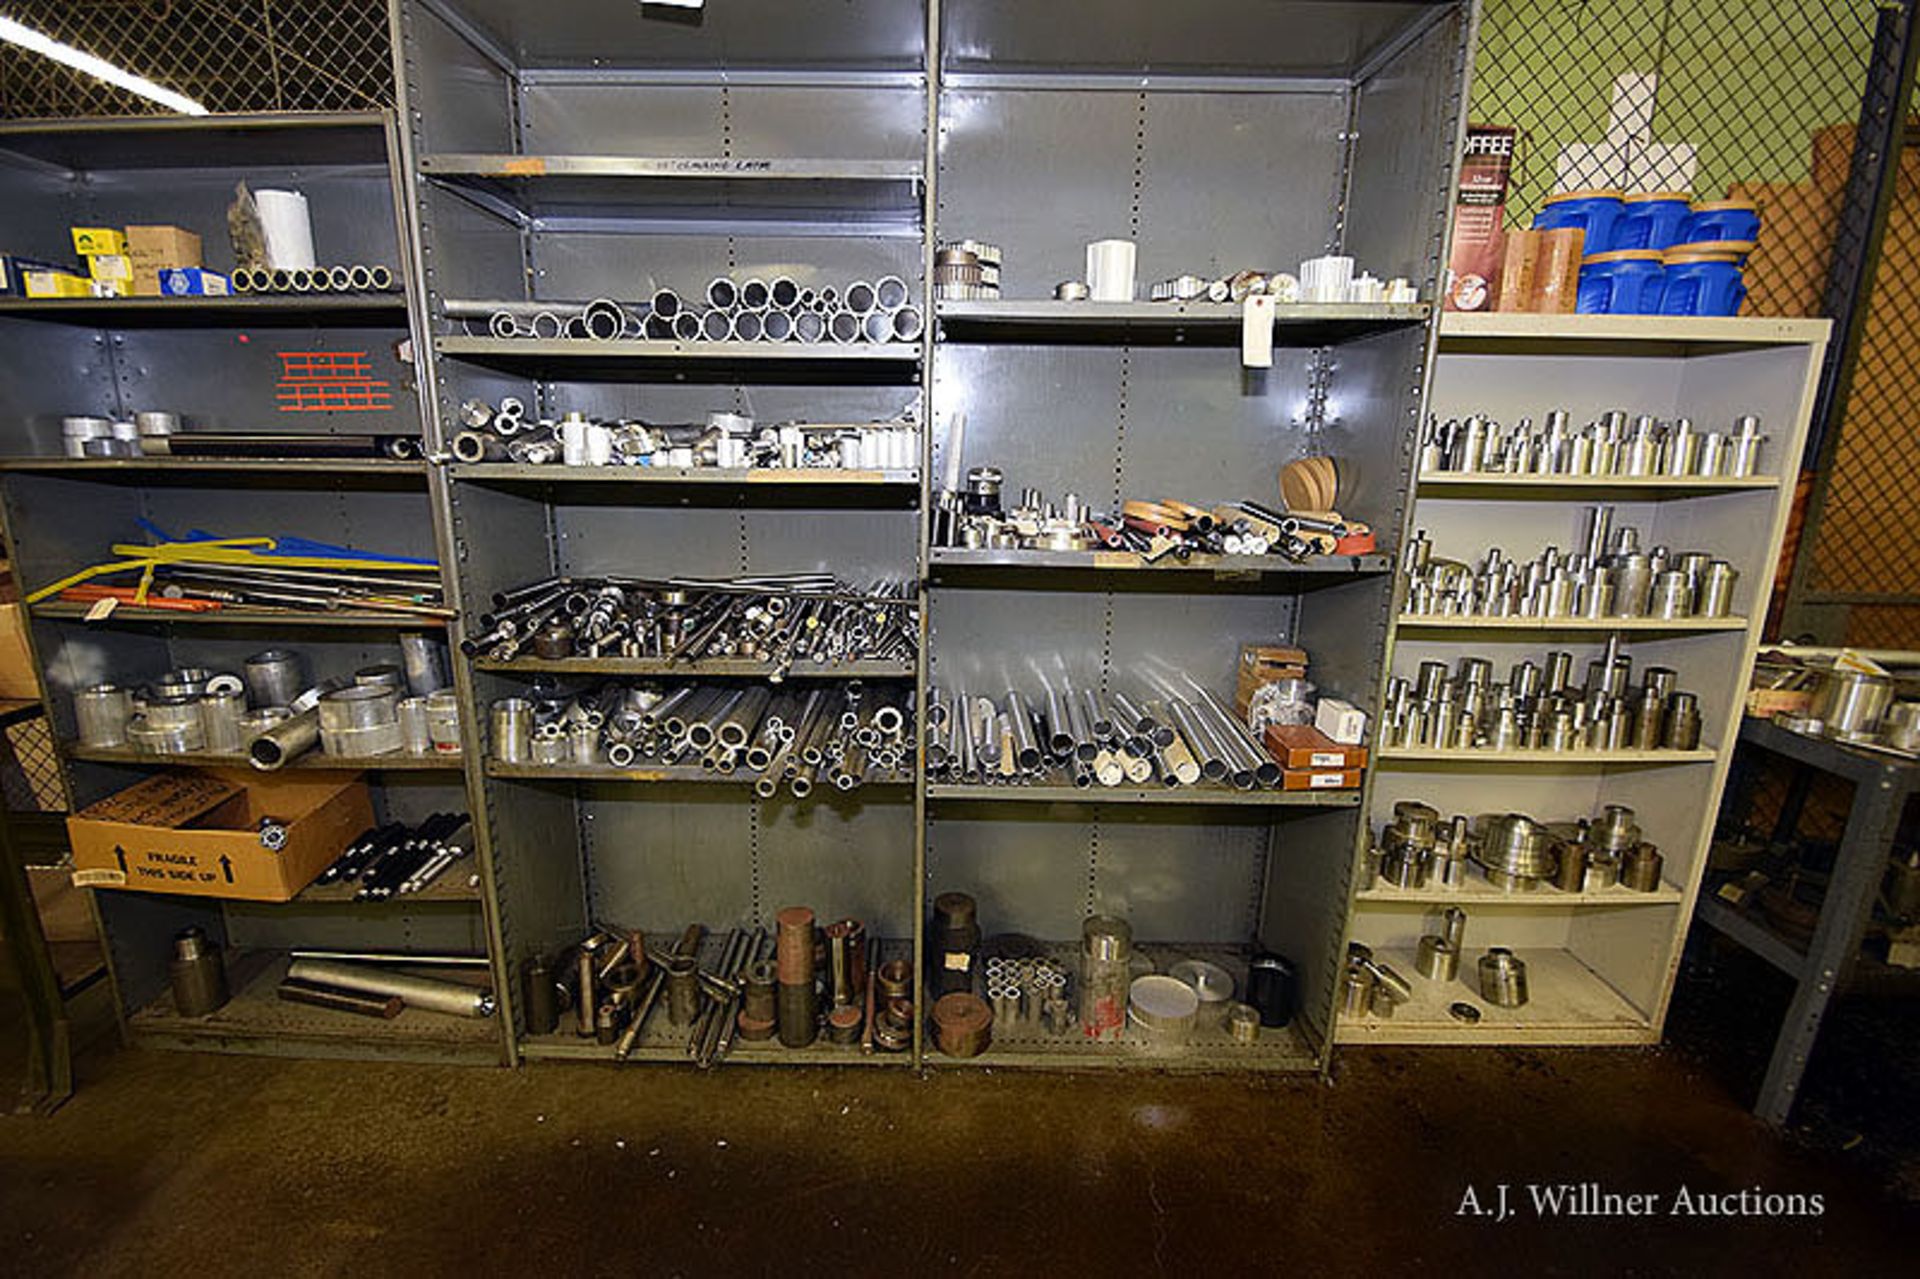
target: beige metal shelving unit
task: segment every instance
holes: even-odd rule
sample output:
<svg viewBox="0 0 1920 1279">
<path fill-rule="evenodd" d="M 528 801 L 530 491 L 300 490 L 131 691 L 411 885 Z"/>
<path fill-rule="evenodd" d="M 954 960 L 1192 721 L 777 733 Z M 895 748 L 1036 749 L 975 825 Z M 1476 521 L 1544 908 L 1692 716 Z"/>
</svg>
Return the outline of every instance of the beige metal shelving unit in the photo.
<svg viewBox="0 0 1920 1279">
<path fill-rule="evenodd" d="M 1398 799 L 1421 798 L 1446 814 L 1521 811 L 1549 821 L 1593 814 L 1605 803 L 1627 803 L 1665 855 L 1665 883 L 1656 891 L 1498 893 L 1476 875 L 1459 889 L 1400 890 L 1356 876 L 1348 934 L 1409 977 L 1415 996 L 1390 1018 L 1342 1018 L 1335 1037 L 1340 1044 L 1632 1044 L 1658 1041 L 1736 735 L 1745 683 L 1764 619 L 1829 329 L 1827 321 L 1593 316 L 1447 315 L 1442 324 L 1429 408 L 1443 419 L 1476 411 L 1507 423 L 1560 406 L 1582 421 L 1609 409 L 1691 418 L 1703 430 L 1755 413 L 1769 434 L 1758 477 L 1735 479 L 1558 478 L 1452 474 L 1418 477 L 1407 528 L 1428 530 L 1438 556 L 1476 558 L 1493 545 L 1519 560 L 1580 537 L 1586 506 L 1614 505 L 1616 525 L 1637 524 L 1646 543 L 1710 550 L 1740 568 L 1733 620 L 1606 624 L 1574 620 L 1535 621 L 1397 617 L 1388 644 L 1389 670 L 1405 675 L 1423 660 L 1455 661 L 1467 652 L 1491 657 L 1499 679 L 1513 662 L 1551 648 L 1571 650 L 1579 671 L 1616 630 L 1636 664 L 1670 665 L 1701 699 L 1703 731 L 1700 751 L 1565 755 L 1397 749 L 1378 752 L 1368 822 L 1375 831 Z M 1466 942 L 1457 983 L 1430 982 L 1416 975 L 1412 948 L 1448 904 L 1467 910 Z M 1477 996 L 1474 961 L 1491 945 L 1509 945 L 1528 963 L 1532 998 L 1518 1010 L 1495 1009 Z M 1458 1022 L 1448 1011 L 1459 1000 L 1482 1010 L 1478 1023 Z"/>
</svg>

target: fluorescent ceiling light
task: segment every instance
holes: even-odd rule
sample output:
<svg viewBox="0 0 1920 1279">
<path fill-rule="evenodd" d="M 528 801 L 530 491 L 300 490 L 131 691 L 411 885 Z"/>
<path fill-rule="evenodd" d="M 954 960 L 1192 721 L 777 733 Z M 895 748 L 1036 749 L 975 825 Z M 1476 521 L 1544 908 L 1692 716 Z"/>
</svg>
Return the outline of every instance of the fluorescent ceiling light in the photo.
<svg viewBox="0 0 1920 1279">
<path fill-rule="evenodd" d="M 9 18 L 0 17 L 0 39 L 52 59 L 86 74 L 188 115 L 207 115 L 209 110 L 199 103 L 87 53 L 52 39 Z"/>
</svg>

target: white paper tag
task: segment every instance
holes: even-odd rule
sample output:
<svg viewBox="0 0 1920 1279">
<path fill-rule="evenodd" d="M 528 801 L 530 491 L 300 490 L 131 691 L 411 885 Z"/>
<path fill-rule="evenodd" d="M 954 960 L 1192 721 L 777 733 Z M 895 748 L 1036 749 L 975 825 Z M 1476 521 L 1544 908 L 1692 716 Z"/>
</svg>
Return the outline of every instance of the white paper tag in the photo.
<svg viewBox="0 0 1920 1279">
<path fill-rule="evenodd" d="M 71 873 L 71 882 L 76 887 L 109 886 L 124 887 L 127 881 L 126 872 L 112 868 L 77 870 Z"/>
<path fill-rule="evenodd" d="M 118 597 L 108 596 L 98 600 L 85 612 L 83 621 L 91 622 L 101 620 L 109 616 L 115 609 L 119 602 Z"/>
<path fill-rule="evenodd" d="M 1331 773 L 1315 773 L 1310 775 L 1309 782 L 1309 789 L 1318 789 L 1341 788 L 1345 780 L 1343 772 L 1333 772 Z"/>
<path fill-rule="evenodd" d="M 1243 305 L 1242 352 L 1242 365 L 1249 368 L 1271 368 L 1273 364 L 1273 328 L 1275 316 L 1274 297 L 1266 294 L 1249 294 Z"/>
</svg>

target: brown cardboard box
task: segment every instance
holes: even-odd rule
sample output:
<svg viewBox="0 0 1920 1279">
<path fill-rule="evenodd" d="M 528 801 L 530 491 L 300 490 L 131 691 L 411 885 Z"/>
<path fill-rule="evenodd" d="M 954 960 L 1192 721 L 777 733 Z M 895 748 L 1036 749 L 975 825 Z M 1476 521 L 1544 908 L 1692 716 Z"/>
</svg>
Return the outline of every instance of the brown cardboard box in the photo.
<svg viewBox="0 0 1920 1279">
<path fill-rule="evenodd" d="M 1269 725 L 1265 733 L 1265 744 L 1270 754 L 1284 769 L 1318 771 L 1362 768 L 1367 764 L 1368 752 L 1364 746 L 1337 743 L 1311 725 Z"/>
<path fill-rule="evenodd" d="M 1585 231 L 1580 228 L 1561 228 L 1533 233 L 1537 247 L 1527 309 L 1536 313 L 1575 314 Z"/>
<path fill-rule="evenodd" d="M 210 769 L 157 774 L 68 818 L 76 885 L 259 901 L 287 901 L 296 895 L 359 834 L 374 824 L 368 789 L 359 777 L 326 772 L 263 775 L 247 770 Z M 278 851 L 263 847 L 257 828 L 268 817 L 285 826 L 286 840 Z"/>
<path fill-rule="evenodd" d="M 1252 694 L 1260 686 L 1286 678 L 1305 678 L 1308 659 L 1304 650 L 1289 646 L 1267 645 L 1244 645 L 1241 650 L 1237 671 L 1235 706 L 1238 713 L 1244 718 Z"/>
<path fill-rule="evenodd" d="M 1504 214 L 1517 129 L 1501 126 L 1469 125 L 1453 212 L 1453 232 L 1445 294 L 1445 309 L 1459 311 L 1489 311 L 1498 297 L 1500 271 L 1504 255 Z"/>
<path fill-rule="evenodd" d="M 24 606 L 18 603 L 0 605 L 0 699 L 37 700 L 41 695 L 28 647 L 26 631 L 28 623 Z"/>
<path fill-rule="evenodd" d="M 203 267 L 201 238 L 196 234 L 178 227 L 162 226 L 130 226 L 126 229 L 127 251 L 132 267 L 132 292 L 138 296 L 160 296 L 159 273 L 164 268 Z"/>
<path fill-rule="evenodd" d="M 1360 786 L 1364 770 L 1359 768 L 1342 770 L 1283 769 L 1281 789 L 1287 791 L 1338 789 L 1352 789 Z"/>
<path fill-rule="evenodd" d="M 1499 275 L 1499 285 L 1495 310 L 1502 312 L 1522 312 L 1530 310 L 1535 281 L 1536 265 L 1541 246 L 1541 232 L 1511 228 L 1505 234 L 1505 251 Z"/>
</svg>

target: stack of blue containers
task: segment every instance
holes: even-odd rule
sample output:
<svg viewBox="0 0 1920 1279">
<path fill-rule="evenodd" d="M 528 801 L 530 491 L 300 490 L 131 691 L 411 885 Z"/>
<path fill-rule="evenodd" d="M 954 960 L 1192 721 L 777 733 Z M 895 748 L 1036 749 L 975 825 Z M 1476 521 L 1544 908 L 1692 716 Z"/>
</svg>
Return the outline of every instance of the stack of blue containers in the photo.
<svg viewBox="0 0 1920 1279">
<path fill-rule="evenodd" d="M 1685 193 L 1662 192 L 1626 195 L 1617 190 L 1583 190 L 1552 195 L 1533 223 L 1533 230 L 1577 228 L 1585 232 L 1576 311 L 1591 314 L 1660 314 L 1682 316 L 1735 316 L 1747 294 L 1741 269 L 1757 243 L 1761 221 L 1755 203 L 1744 199 L 1692 203 Z"/>
</svg>

